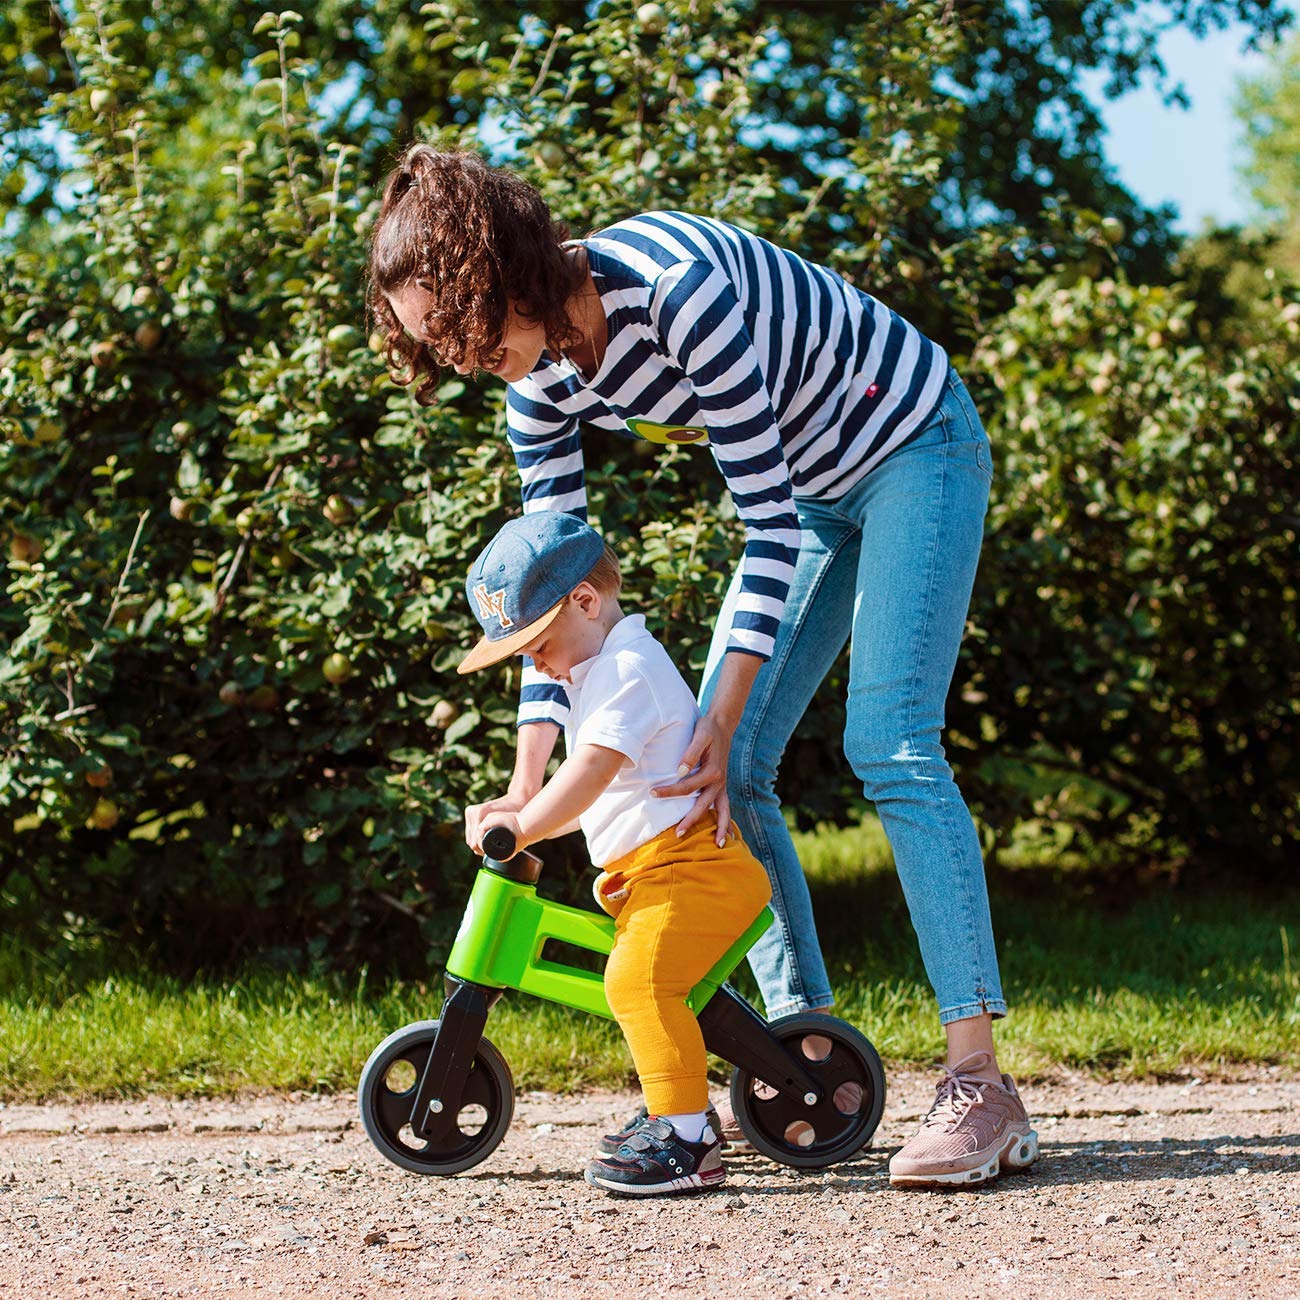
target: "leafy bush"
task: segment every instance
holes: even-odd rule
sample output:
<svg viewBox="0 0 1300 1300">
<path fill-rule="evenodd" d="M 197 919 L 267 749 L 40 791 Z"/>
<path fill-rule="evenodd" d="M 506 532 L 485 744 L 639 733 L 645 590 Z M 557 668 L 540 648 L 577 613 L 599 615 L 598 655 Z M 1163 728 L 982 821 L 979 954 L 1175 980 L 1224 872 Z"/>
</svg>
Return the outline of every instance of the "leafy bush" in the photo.
<svg viewBox="0 0 1300 1300">
<path fill-rule="evenodd" d="M 1120 691 L 1099 656 L 1151 651 L 1114 607 L 1114 585 L 1093 585 L 1086 610 L 1032 596 L 1073 572 L 1072 529 L 1105 529 L 1108 547 L 1146 528 L 1144 506 L 1046 507 L 1046 482 L 1075 499 L 1074 470 L 1098 457 L 1074 398 L 1094 360 L 1084 339 L 1039 331 L 1046 289 L 987 324 L 1050 259 L 1101 274 L 1116 259 L 1096 211 L 1043 204 L 1030 231 L 987 209 L 980 184 L 1004 192 L 968 131 L 979 100 L 979 34 L 938 5 L 759 9 L 750 3 L 605 3 L 579 29 L 572 6 L 539 4 L 536 17 L 466 0 L 425 5 L 418 21 L 389 0 L 249 18 L 225 5 L 122 4 L 114 15 L 92 0 L 64 25 L 57 8 L 16 6 L 0 17 L 0 121 L 5 122 L 0 348 L 0 530 L 10 558 L 0 622 L 0 902 L 6 926 L 42 944 L 130 943 L 177 968 L 279 953 L 287 960 L 420 962 L 445 948 L 471 864 L 457 832 L 462 804 L 501 790 L 510 762 L 516 684 L 507 673 L 458 680 L 452 667 L 476 631 L 459 589 L 467 557 L 519 502 L 501 431 L 501 390 L 447 378 L 436 411 L 422 411 L 382 373 L 360 314 L 365 243 L 380 175 L 411 132 L 509 157 L 583 230 L 647 207 L 682 206 L 729 218 L 825 259 L 919 319 L 954 349 L 983 329 L 1024 344 L 1024 360 L 998 362 L 1009 397 L 1060 369 L 1042 404 L 1069 439 L 1045 448 L 1016 420 L 1003 430 L 1005 492 L 976 610 L 972 692 L 956 708 L 960 766 L 996 822 L 1020 810 L 996 768 L 1009 752 L 1116 781 L 1141 762 L 1103 763 Z M 592 439 L 592 513 L 626 557 L 632 597 L 696 672 L 739 539 L 716 473 L 699 473 L 690 452 Z M 835 682 L 796 738 L 785 791 L 804 819 L 842 814 L 855 797 L 835 746 Z M 1204 397 L 1178 406 L 1177 428 L 1213 409 L 1217 438 L 1276 426 L 1278 350 L 1262 340 L 1240 396 L 1218 400 L 1208 353 L 1192 366 Z M 1144 393 L 1178 372 L 1175 353 L 1118 351 Z M 1251 526 L 1245 493 L 1215 502 L 1204 531 L 1226 540 Z M 1083 715 L 1097 738 L 1078 748 L 1077 661 L 1112 694 Z M 1197 768 L 1182 715 L 1161 739 L 1168 771 Z M 1129 816 L 1186 818 L 1147 781 L 1130 794 Z M 1243 589 L 1239 626 L 1274 589 L 1258 582 Z M 809 87 L 805 52 L 823 49 L 827 77 Z M 1152 584 L 1164 617 L 1194 605 Z M 1287 744 L 1286 719 L 1274 713 L 1268 754 Z M 547 851 L 559 867 L 582 860 L 576 845 Z M 1081 286 L 1070 300 L 1083 321 L 1096 306 Z M 1250 483 L 1272 448 L 1232 472 Z M 1115 625 L 1104 644 L 1091 638 L 1102 609 Z M 1117 412 L 1108 436 L 1142 436 Z M 1204 652 L 1223 670 L 1248 656 Z M 967 160 L 952 172 L 954 141 L 966 140 Z M 1158 555 L 1182 565 L 1171 533 Z"/>
<path fill-rule="evenodd" d="M 1273 291 L 1240 318 L 1226 343 L 1215 320 L 1181 289 L 1082 279 L 1067 285 L 1054 279 L 1022 292 L 1018 303 L 974 353 L 975 368 L 997 386 L 988 403 L 1001 486 L 994 499 L 975 609 L 970 674 L 953 710 L 953 741 L 980 763 L 967 782 L 998 826 L 1033 812 L 1086 827 L 1095 841 L 1136 844 L 1165 854 L 1191 852 L 1241 872 L 1281 869 L 1300 839 L 1300 751 L 1296 725 L 1300 654 L 1296 588 L 1297 518 L 1294 496 L 1300 435 L 1296 356 L 1300 317 L 1294 289 Z M 1046 772 L 1074 778 L 1050 781 L 1035 803 L 1028 797 Z"/>
</svg>

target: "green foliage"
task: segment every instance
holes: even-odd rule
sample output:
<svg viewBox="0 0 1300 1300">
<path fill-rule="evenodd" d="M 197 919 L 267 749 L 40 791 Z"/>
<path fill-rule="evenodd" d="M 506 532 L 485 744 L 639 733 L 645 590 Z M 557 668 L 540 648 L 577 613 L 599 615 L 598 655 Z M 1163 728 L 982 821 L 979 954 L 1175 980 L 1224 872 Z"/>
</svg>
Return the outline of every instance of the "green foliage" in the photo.
<svg viewBox="0 0 1300 1300">
<path fill-rule="evenodd" d="M 741 0 L 536 4 L 526 13 L 493 3 L 358 1 L 262 15 L 212 0 L 55 6 L 23 0 L 0 15 L 0 263 L 0 531 L 9 559 L 0 614 L 0 907 L 7 921 L 56 946 L 134 943 L 175 968 L 270 953 L 288 960 L 422 962 L 445 951 L 471 865 L 457 830 L 463 803 L 500 791 L 511 761 L 514 674 L 457 679 L 453 665 L 476 632 L 460 590 L 466 559 L 519 502 L 501 431 L 501 390 L 447 379 L 435 411 L 421 410 L 382 374 L 361 317 L 365 244 L 380 175 L 412 133 L 511 160 L 580 231 L 652 206 L 682 206 L 730 218 L 837 266 L 960 350 L 978 335 L 1021 337 L 1037 297 L 996 316 L 1054 263 L 1093 278 L 1134 254 L 1101 219 L 1114 193 L 1094 167 L 1036 171 L 1012 202 L 999 196 L 1004 168 L 984 133 L 1006 83 L 986 66 L 987 36 L 1010 21 L 999 6 L 758 5 Z M 631 597 L 696 672 L 739 541 L 718 477 L 684 450 L 591 440 L 592 514 L 624 554 Z M 998 750 L 1057 756 L 1091 779 L 1110 779 L 1091 742 L 1075 757 L 1070 719 L 1045 705 L 1032 736 L 991 648 L 1018 643 L 999 610 L 1033 608 L 1024 593 L 1060 581 L 1061 556 L 1038 549 L 1019 489 L 1025 469 L 1009 454 L 1007 533 L 1030 569 L 1005 565 L 996 542 L 974 666 L 987 701 L 957 717 L 966 776 L 979 770 L 989 817 L 1012 814 L 992 774 Z M 803 727 L 787 767 L 787 794 L 805 818 L 844 813 L 849 778 L 824 739 L 836 734 L 834 685 Z M 1246 390 L 1215 431 L 1275 427 L 1276 377 L 1251 361 Z M 1080 464 L 1096 460 L 1066 370 L 1055 417 Z M 1050 5 L 1063 71 L 1120 56 L 1103 41 L 1087 53 Z M 1064 648 L 1044 657 L 1045 700 L 1074 689 Z M 1132 811 L 1165 826 L 1166 792 L 1145 789 Z M 1045 55 L 1007 35 L 1012 80 Z M 1165 365 L 1133 353 L 1134 374 L 1153 392 Z M 1203 407 L 1178 405 L 1172 428 L 1196 429 Z M 1114 518 L 1110 544 L 1138 525 L 1138 512 Z M 1174 765 L 1192 742 L 1176 728 L 1167 740 Z M 1075 623 L 1051 621 L 1053 635 L 1077 640 Z M 1209 352 L 1191 368 L 1209 392 Z"/>
<path fill-rule="evenodd" d="M 1241 170 L 1253 198 L 1267 221 L 1275 225 L 1280 236 L 1279 263 L 1295 275 L 1300 275 L 1300 35 L 1293 35 L 1288 42 L 1275 46 L 1268 68 L 1262 75 L 1240 82 L 1235 108 L 1243 128 L 1246 158 Z"/>
<path fill-rule="evenodd" d="M 1051 280 L 1022 292 L 1016 306 L 974 353 L 974 365 L 997 385 L 991 432 L 1003 485 L 994 502 L 973 619 L 972 671 L 953 713 L 950 740 L 979 763 L 972 787 L 997 826 L 1031 813 L 1093 827 L 1094 838 L 1188 850 L 1210 860 L 1281 869 L 1300 840 L 1300 761 L 1295 684 L 1300 678 L 1294 491 L 1300 436 L 1296 356 L 1300 314 L 1294 291 L 1270 293 L 1227 337 L 1180 289 L 1081 279 L 1070 285 Z M 1065 771 L 1077 779 L 1035 792 L 1031 780 L 1014 800 L 1016 766 L 1026 772 Z"/>
<path fill-rule="evenodd" d="M 204 216 L 202 239 L 182 240 L 195 194 L 153 170 L 167 158 L 139 70 L 120 61 L 111 24 L 89 9 L 64 36 L 82 79 L 57 108 L 77 140 L 87 180 L 76 218 L 52 226 L 50 248 L 13 256 L 20 292 L 6 303 L 5 409 L 19 411 L 3 453 L 5 535 L 43 548 L 38 563 L 13 562 L 1 678 L 6 752 L 0 779 L 7 908 L 29 923 L 87 925 L 158 947 L 174 961 L 308 943 L 317 955 L 378 943 L 390 917 L 420 919 L 426 944 L 441 933 L 427 900 L 464 860 L 453 829 L 467 790 L 501 779 L 485 752 L 508 742 L 513 714 L 494 699 L 444 729 L 429 723 L 466 623 L 452 579 L 465 539 L 486 529 L 508 477 L 498 448 L 482 442 L 483 394 L 450 384 L 435 446 L 407 400 L 379 372 L 358 320 L 369 185 L 360 185 L 349 146 L 320 139 L 291 13 L 260 24 L 259 80 L 246 97 L 251 135 L 223 171 L 225 193 Z M 117 106 L 95 105 L 95 86 L 113 77 Z M 113 773 L 107 789 L 86 782 L 107 765 Z"/>
</svg>

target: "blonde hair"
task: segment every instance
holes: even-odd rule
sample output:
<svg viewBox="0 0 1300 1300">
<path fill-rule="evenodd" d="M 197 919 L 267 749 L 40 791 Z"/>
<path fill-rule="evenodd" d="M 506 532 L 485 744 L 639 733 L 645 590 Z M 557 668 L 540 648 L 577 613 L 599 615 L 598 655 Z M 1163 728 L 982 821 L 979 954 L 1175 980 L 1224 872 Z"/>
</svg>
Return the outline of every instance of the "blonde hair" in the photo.
<svg viewBox="0 0 1300 1300">
<path fill-rule="evenodd" d="M 606 542 L 603 553 L 585 579 L 603 597 L 611 599 L 617 598 L 622 589 L 622 577 L 617 555 Z"/>
</svg>

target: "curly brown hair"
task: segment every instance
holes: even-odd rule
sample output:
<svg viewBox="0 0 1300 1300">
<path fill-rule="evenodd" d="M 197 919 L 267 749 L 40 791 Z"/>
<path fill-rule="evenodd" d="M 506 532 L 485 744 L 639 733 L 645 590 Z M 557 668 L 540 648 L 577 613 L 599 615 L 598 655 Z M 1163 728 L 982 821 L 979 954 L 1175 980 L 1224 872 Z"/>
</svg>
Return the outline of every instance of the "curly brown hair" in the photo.
<svg viewBox="0 0 1300 1300">
<path fill-rule="evenodd" d="M 510 303 L 526 320 L 542 322 L 550 347 L 573 347 L 582 338 L 566 311 L 566 302 L 584 284 L 586 269 L 562 249 L 570 229 L 552 218 L 546 202 L 533 186 L 506 170 L 490 167 L 476 154 L 463 151 L 439 152 L 425 143 L 409 147 L 387 179 L 369 250 L 367 305 L 385 340 L 384 357 L 395 380 L 405 386 L 419 381 L 415 396 L 420 405 L 432 405 L 442 365 L 487 364 L 500 350 Z M 395 315 L 387 295 L 413 283 L 433 296 L 423 323 L 428 342 L 412 339 Z"/>
</svg>

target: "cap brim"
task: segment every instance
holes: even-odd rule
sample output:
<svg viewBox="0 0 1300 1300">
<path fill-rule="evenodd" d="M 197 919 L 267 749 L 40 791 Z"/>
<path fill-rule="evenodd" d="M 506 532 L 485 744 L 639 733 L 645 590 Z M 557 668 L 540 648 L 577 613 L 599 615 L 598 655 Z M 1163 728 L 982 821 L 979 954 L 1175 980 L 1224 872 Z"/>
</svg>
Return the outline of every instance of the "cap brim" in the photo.
<svg viewBox="0 0 1300 1300">
<path fill-rule="evenodd" d="M 563 608 L 568 595 L 534 622 L 502 638 L 492 639 L 483 636 L 457 667 L 457 673 L 463 675 L 499 662 L 517 653 L 555 620 Z"/>
</svg>

